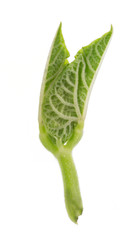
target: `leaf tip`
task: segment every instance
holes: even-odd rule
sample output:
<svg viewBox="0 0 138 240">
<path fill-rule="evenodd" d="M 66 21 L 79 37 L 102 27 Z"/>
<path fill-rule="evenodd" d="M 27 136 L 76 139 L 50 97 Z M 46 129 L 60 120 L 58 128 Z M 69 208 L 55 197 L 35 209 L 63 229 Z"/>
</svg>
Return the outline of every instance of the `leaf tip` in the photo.
<svg viewBox="0 0 138 240">
<path fill-rule="evenodd" d="M 111 24 L 110 32 L 113 33 L 113 25 Z"/>
<path fill-rule="evenodd" d="M 61 32 L 62 27 L 62 23 L 61 21 L 57 30 L 57 32 Z"/>
<path fill-rule="evenodd" d="M 60 28 L 62 28 L 62 22 L 60 22 L 59 27 Z"/>
</svg>

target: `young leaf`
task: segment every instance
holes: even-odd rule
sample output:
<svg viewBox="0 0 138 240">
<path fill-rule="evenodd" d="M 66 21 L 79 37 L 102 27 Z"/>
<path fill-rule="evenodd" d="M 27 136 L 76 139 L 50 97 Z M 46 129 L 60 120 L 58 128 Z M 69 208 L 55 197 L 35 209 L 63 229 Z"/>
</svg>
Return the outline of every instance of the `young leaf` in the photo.
<svg viewBox="0 0 138 240">
<path fill-rule="evenodd" d="M 82 137 L 83 127 L 87 109 L 88 102 L 92 87 L 99 67 L 112 34 L 112 25 L 110 31 L 105 34 L 100 38 L 92 42 L 92 43 L 78 51 L 74 60 L 70 64 L 68 61 L 69 53 L 65 45 L 61 29 L 61 24 L 60 24 L 53 42 L 48 58 L 45 70 L 40 94 L 39 115 L 39 119 L 40 139 L 43 145 L 50 151 L 51 151 L 58 160 L 61 170 L 63 178 L 65 201 L 68 214 L 70 218 L 73 222 L 77 223 L 78 216 L 82 214 L 83 208 L 82 202 L 76 170 L 72 158 L 72 150 Z"/>
</svg>

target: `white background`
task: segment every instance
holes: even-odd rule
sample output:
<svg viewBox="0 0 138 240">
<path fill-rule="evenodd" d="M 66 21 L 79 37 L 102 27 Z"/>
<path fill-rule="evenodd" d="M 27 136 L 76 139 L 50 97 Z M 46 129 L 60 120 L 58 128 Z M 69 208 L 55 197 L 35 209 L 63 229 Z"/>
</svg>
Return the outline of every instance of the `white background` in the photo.
<svg viewBox="0 0 138 240">
<path fill-rule="evenodd" d="M 0 240 L 53 240 L 57 239 L 64 240 L 89 239 L 98 240 L 138 240 L 138 235 L 138 59 L 138 20 L 137 1 L 117 0 L 76 1 L 28 0 L 20 1 L 0 0 L 0 7 Z M 64 202 L 62 178 L 57 160 L 43 147 L 39 140 L 38 119 L 37 121 L 40 88 L 45 64 L 52 41 L 61 20 L 62 28 L 66 44 L 71 54 L 70 62 L 79 49 L 99 37 L 110 29 L 113 23 L 114 33 L 94 86 L 90 100 L 85 125 L 83 138 L 74 151 L 73 155 L 78 173 L 84 208 L 83 215 L 79 218 L 78 226 L 71 222 L 67 215 Z"/>
</svg>

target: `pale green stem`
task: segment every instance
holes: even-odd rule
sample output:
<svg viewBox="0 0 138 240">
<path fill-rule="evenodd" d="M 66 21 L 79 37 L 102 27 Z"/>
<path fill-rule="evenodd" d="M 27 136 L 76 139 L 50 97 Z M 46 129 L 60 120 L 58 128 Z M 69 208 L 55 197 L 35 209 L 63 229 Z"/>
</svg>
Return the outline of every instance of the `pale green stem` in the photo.
<svg viewBox="0 0 138 240">
<path fill-rule="evenodd" d="M 73 161 L 71 152 L 65 151 L 61 151 L 63 152 L 59 152 L 58 156 L 56 156 L 58 160 L 61 170 L 63 179 L 64 187 L 65 202 L 67 211 L 70 218 L 73 222 L 77 223 L 78 217 L 79 216 L 82 214 L 83 209 L 81 196 L 79 186 L 78 178 L 75 166 Z"/>
</svg>

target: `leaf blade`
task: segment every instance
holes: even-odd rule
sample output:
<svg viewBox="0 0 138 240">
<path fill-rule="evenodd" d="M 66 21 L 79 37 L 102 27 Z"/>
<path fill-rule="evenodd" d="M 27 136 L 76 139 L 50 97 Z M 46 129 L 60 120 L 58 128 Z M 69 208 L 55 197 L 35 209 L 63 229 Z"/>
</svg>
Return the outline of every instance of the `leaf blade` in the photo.
<svg viewBox="0 0 138 240">
<path fill-rule="evenodd" d="M 48 88 L 46 88 L 46 94 L 43 94 L 42 115 L 43 123 L 48 133 L 58 141 L 62 142 L 63 145 L 70 139 L 72 135 L 74 130 L 79 122 L 84 121 L 86 114 L 88 102 L 93 84 L 94 80 L 96 77 L 98 69 L 103 59 L 104 54 L 107 47 L 112 34 L 112 26 L 110 31 L 105 34 L 100 38 L 94 41 L 87 46 L 83 47 L 78 52 L 75 57 L 74 61 L 69 64 L 65 64 L 60 73 L 59 71 L 54 79 L 51 86 Z M 64 56 L 64 63 L 68 54 L 68 50 L 65 49 L 66 53 Z M 51 65 L 53 61 L 53 57 L 50 61 Z M 60 27 L 60 34 L 61 32 L 61 25 Z M 58 57 L 59 52 L 57 52 Z M 47 81 L 45 85 L 47 86 Z"/>
<path fill-rule="evenodd" d="M 62 23 L 60 23 L 60 24 L 54 38 L 48 57 L 44 73 L 43 78 L 40 95 L 39 112 L 39 122 L 42 122 L 42 107 L 44 96 L 53 83 L 56 79 L 57 77 L 64 68 L 67 63 L 68 63 L 67 59 L 70 55 L 69 52 L 66 47 L 64 39 L 62 33 Z"/>
</svg>

